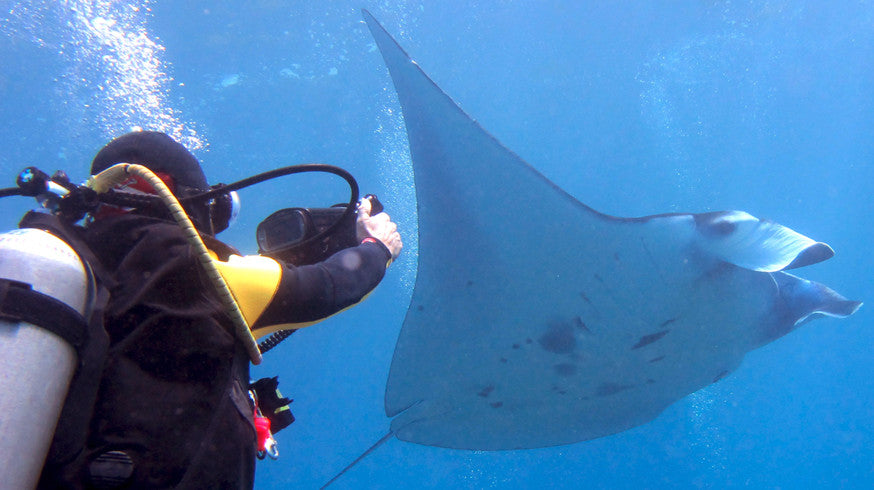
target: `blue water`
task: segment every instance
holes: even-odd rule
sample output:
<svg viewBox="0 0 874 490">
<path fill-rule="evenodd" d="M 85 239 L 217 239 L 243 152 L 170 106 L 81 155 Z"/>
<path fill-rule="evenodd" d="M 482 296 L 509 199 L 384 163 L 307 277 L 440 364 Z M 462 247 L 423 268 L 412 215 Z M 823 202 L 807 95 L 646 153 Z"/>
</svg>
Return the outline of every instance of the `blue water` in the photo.
<svg viewBox="0 0 874 490">
<path fill-rule="evenodd" d="M 279 435 L 281 460 L 259 462 L 256 488 L 317 488 L 388 431 L 382 398 L 392 351 L 415 279 L 416 209 L 402 117 L 387 72 L 357 9 L 368 7 L 442 88 L 494 135 L 575 197 L 605 213 L 632 216 L 667 212 L 742 209 L 828 243 L 838 252 L 832 260 L 804 270 L 804 277 L 828 284 L 852 299 L 874 302 L 871 218 L 874 168 L 874 5 L 861 1 L 693 1 L 655 2 L 501 1 L 217 1 L 3 0 L 0 4 L 0 187 L 11 186 L 20 168 L 64 169 L 76 180 L 85 179 L 90 159 L 106 141 L 135 127 L 168 131 L 197 153 L 211 180 L 228 182 L 275 167 L 304 162 L 329 162 L 353 171 L 365 191 L 378 194 L 401 227 L 407 247 L 376 292 L 363 305 L 299 333 L 268 355 L 253 376 L 279 375 L 298 421 Z M 869 488 L 874 482 L 874 386 L 871 382 L 874 323 L 868 305 L 848 320 L 818 320 L 755 352 L 729 378 L 679 401 L 650 424 L 600 440 L 547 449 L 490 453 L 438 449 L 390 440 L 337 482 L 339 488 Z M 273 210 L 291 205 L 323 206 L 344 200 L 344 187 L 330 178 L 292 177 L 243 193 L 244 215 L 222 238 L 247 252 L 255 252 L 254 226 Z M 0 200 L 0 225 L 7 230 L 32 203 L 22 197 Z"/>
</svg>

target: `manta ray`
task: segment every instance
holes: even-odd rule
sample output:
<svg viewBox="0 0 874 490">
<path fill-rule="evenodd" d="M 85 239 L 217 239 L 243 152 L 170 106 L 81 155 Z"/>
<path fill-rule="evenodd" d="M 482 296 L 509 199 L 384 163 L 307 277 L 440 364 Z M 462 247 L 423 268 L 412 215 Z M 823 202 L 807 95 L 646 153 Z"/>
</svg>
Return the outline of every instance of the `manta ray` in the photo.
<svg viewBox="0 0 874 490">
<path fill-rule="evenodd" d="M 393 435 L 401 440 L 430 446 L 475 450 L 513 450 L 569 444 L 614 434 L 650 422 L 672 403 L 736 371 L 746 353 L 779 338 L 816 317 L 848 317 L 861 306 L 822 285 L 785 272 L 826 260 L 835 254 L 831 248 L 779 224 L 739 211 L 661 214 L 637 218 L 620 218 L 599 213 L 568 194 L 486 132 L 429 78 L 366 10 L 363 14 L 389 70 L 403 111 L 414 172 L 419 228 L 419 257 L 415 286 L 393 356 L 385 394 L 385 412 L 391 420 L 389 432 L 374 448 Z"/>
</svg>

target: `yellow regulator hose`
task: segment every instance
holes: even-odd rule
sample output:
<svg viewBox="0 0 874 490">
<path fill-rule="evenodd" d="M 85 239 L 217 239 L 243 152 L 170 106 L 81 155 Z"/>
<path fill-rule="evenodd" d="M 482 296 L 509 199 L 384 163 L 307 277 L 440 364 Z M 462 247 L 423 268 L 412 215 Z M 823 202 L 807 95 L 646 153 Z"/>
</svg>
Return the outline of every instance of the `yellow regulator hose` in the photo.
<svg viewBox="0 0 874 490">
<path fill-rule="evenodd" d="M 262 356 L 257 343 L 238 305 L 224 279 L 219 272 L 199 234 L 188 216 L 176 198 L 163 181 L 145 166 L 135 164 L 119 163 L 89 178 L 85 185 L 99 194 L 106 192 L 134 175 L 144 179 L 153 187 L 170 210 L 173 217 L 184 231 L 188 241 L 195 251 L 201 264 L 210 280 L 214 285 L 225 308 L 234 323 L 236 337 L 243 343 L 253 364 L 257 365 L 261 363 Z"/>
</svg>

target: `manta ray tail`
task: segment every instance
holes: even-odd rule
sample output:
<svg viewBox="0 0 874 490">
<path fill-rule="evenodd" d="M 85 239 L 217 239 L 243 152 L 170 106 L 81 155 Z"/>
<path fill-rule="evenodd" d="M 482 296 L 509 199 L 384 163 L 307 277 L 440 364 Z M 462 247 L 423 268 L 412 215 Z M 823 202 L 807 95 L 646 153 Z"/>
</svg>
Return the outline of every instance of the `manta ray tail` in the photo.
<svg viewBox="0 0 874 490">
<path fill-rule="evenodd" d="M 366 450 L 358 457 L 343 469 L 324 485 L 320 488 L 323 490 L 329 486 L 349 470 L 386 442 L 392 437 L 393 433 L 390 431 Z"/>
</svg>

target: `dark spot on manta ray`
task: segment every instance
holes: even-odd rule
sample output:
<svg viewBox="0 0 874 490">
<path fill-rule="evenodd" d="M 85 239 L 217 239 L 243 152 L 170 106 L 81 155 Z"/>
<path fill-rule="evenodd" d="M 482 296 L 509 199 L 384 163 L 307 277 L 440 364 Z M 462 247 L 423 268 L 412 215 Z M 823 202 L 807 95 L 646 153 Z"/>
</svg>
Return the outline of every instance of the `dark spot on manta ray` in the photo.
<svg viewBox="0 0 874 490">
<path fill-rule="evenodd" d="M 650 363 L 654 363 L 662 360 L 666 357 L 663 355 L 652 359 L 651 358 L 648 362 Z"/>
<path fill-rule="evenodd" d="M 719 381 L 724 378 L 728 373 L 729 375 L 729 371 L 725 370 L 724 370 L 715 376 L 712 382 L 715 383 Z"/>
<path fill-rule="evenodd" d="M 507 359 L 502 357 L 498 360 L 502 363 L 507 363 L 508 361 Z"/>
<path fill-rule="evenodd" d="M 526 344 L 530 344 L 534 342 L 533 341 L 531 338 L 526 338 Z"/>
<path fill-rule="evenodd" d="M 488 404 L 494 408 L 499 408 L 503 406 L 503 402 L 497 401 L 499 402 L 490 402 L 492 403 Z"/>
<path fill-rule="evenodd" d="M 516 343 L 514 343 L 513 345 L 512 343 L 512 348 L 515 349 L 519 349 L 521 347 L 520 344 Z"/>
<path fill-rule="evenodd" d="M 591 305 L 592 303 L 591 301 L 585 293 L 581 292 L 579 293 L 582 299 L 587 303 Z"/>
<path fill-rule="evenodd" d="M 485 387 L 482 390 L 476 394 L 479 396 L 485 398 L 489 396 L 495 388 L 494 385 L 489 385 Z"/>
<path fill-rule="evenodd" d="M 604 282 L 602 278 L 597 274 L 597 273 L 593 275 L 594 279 L 602 283 Z"/>
<path fill-rule="evenodd" d="M 650 378 L 646 380 L 646 384 L 654 384 L 655 382 L 656 381 Z"/>
<path fill-rule="evenodd" d="M 575 375 L 577 372 L 577 367 L 575 364 L 567 363 L 561 363 L 553 365 L 553 369 L 556 374 L 563 377 L 569 377 Z"/>
<path fill-rule="evenodd" d="M 595 391 L 595 395 L 600 397 L 614 395 L 623 391 L 630 389 L 634 387 L 633 385 L 626 385 L 617 383 L 607 382 L 608 383 L 603 383 L 598 386 Z"/>
<path fill-rule="evenodd" d="M 579 316 L 575 316 L 572 321 L 573 325 L 578 329 L 583 331 L 589 334 L 592 334 L 591 330 L 586 325 Z"/>
<path fill-rule="evenodd" d="M 666 334 L 671 331 L 667 329 L 662 331 L 642 336 L 639 340 L 631 349 L 632 350 L 640 348 L 653 343 L 657 341 L 666 335 Z"/>
<path fill-rule="evenodd" d="M 659 328 L 662 328 L 676 321 L 678 319 L 676 318 L 673 318 L 666 320 L 659 325 Z"/>
<path fill-rule="evenodd" d="M 570 354 L 576 347 L 576 340 L 573 333 L 573 329 L 570 324 L 558 323 L 550 326 L 548 330 L 538 339 L 538 342 L 544 350 L 557 354 Z"/>
<path fill-rule="evenodd" d="M 472 280 L 468 280 L 466 284 L 467 287 L 469 287 L 473 285 L 474 284 Z"/>
<path fill-rule="evenodd" d="M 422 311 L 424 310 L 424 306 L 422 305 L 418 305 L 417 307 L 417 311 Z"/>
<path fill-rule="evenodd" d="M 613 257 L 616 262 L 619 262 L 620 260 L 620 258 L 618 252 L 614 252 Z"/>
</svg>

